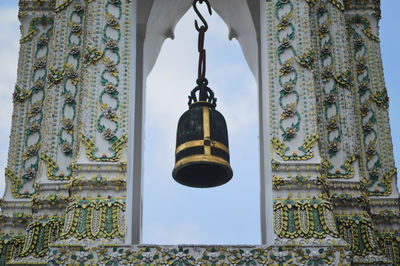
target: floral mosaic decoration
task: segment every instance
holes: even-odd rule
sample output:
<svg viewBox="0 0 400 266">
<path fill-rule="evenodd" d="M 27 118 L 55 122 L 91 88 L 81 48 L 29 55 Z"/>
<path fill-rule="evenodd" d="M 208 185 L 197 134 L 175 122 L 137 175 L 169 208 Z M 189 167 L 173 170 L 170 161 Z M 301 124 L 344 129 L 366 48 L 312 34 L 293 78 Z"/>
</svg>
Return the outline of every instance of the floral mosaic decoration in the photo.
<svg viewBox="0 0 400 266">
<path fill-rule="evenodd" d="M 49 50 L 49 42 L 53 27 L 53 18 L 44 16 L 35 18 L 30 22 L 30 30 L 32 38 L 37 33 L 42 32 L 41 36 L 35 39 L 35 48 L 33 56 L 33 65 L 30 80 L 33 85 L 30 90 L 26 91 L 17 86 L 13 96 L 15 102 L 21 104 L 27 100 L 29 108 L 27 115 L 24 144 L 25 148 L 23 155 L 22 167 L 23 175 L 20 177 L 10 169 L 6 169 L 6 173 L 10 178 L 12 182 L 12 193 L 14 197 L 21 198 L 31 197 L 36 191 L 35 181 L 39 166 L 40 158 L 39 154 L 41 137 L 41 125 L 43 118 L 43 102 L 45 98 L 45 90 L 47 70 L 47 57 Z M 33 183 L 30 190 L 26 188 L 26 183 Z M 24 42 L 30 40 L 27 36 L 22 39 Z"/>
<path fill-rule="evenodd" d="M 73 2 L 71 13 L 69 17 L 70 27 L 67 39 L 67 52 L 64 66 L 65 76 L 63 84 L 63 89 L 62 93 L 64 100 L 61 113 L 62 118 L 61 125 L 59 132 L 59 146 L 63 154 L 71 158 L 72 156 L 74 145 L 74 130 L 77 113 L 76 107 L 77 107 L 76 99 L 79 92 L 79 74 L 82 62 L 81 57 L 82 37 L 84 13 L 84 8 L 79 1 Z M 64 172 L 61 178 L 64 179 L 72 174 L 70 167 L 67 169 L 70 173 L 66 174 Z"/>
<path fill-rule="evenodd" d="M 72 237 L 80 240 L 85 238 L 94 239 L 112 239 L 117 238 L 124 239 L 125 233 L 125 200 L 118 200 L 112 197 L 104 199 L 99 198 L 95 199 L 81 199 L 69 204 L 66 210 L 65 224 L 61 235 L 61 239 L 66 239 Z"/>
<path fill-rule="evenodd" d="M 103 133 L 104 138 L 111 144 L 115 143 L 119 139 L 115 134 L 118 132 L 119 124 L 117 112 L 120 106 L 119 94 L 118 89 L 120 81 L 118 66 L 121 61 L 120 49 L 118 44 L 121 39 L 121 31 L 119 23 L 122 16 L 122 6 L 120 1 L 112 1 L 108 0 L 105 5 L 106 24 L 104 25 L 103 32 L 103 42 L 105 46 L 103 53 L 103 59 L 104 69 L 101 74 L 101 84 L 105 88 L 100 92 L 99 101 L 102 113 L 100 115 L 97 120 L 97 129 L 99 133 Z M 106 126 L 110 123 L 103 123 L 104 118 L 105 119 L 113 123 L 113 127 Z"/>
<path fill-rule="evenodd" d="M 275 232 L 279 237 L 292 239 L 297 238 L 317 238 L 319 239 L 324 238 L 328 235 L 337 238 L 339 237 L 332 211 L 333 208 L 330 202 L 324 200 L 312 198 L 314 199 L 300 199 L 274 200 L 274 226 Z"/>
<path fill-rule="evenodd" d="M 275 17 L 278 22 L 277 40 L 279 44 L 277 52 L 278 58 L 278 62 L 281 67 L 279 71 L 279 83 L 282 88 L 280 92 L 279 103 L 283 111 L 279 124 L 282 133 L 283 141 L 289 141 L 294 138 L 299 130 L 301 119 L 300 114 L 296 108 L 298 104 L 300 96 L 296 89 L 298 74 L 296 67 L 294 65 L 294 59 L 297 55 L 293 45 L 293 42 L 295 38 L 295 28 L 292 21 L 293 19 L 293 3 L 289 0 L 280 0 L 276 2 L 276 6 Z M 288 99 L 292 99 L 294 94 L 294 100 L 288 104 L 284 104 Z M 282 60 L 286 57 L 285 61 Z"/>
<path fill-rule="evenodd" d="M 321 105 L 323 110 L 324 120 L 326 127 L 325 131 L 327 136 L 326 147 L 329 157 L 335 156 L 340 149 L 342 138 L 342 130 L 338 119 L 340 111 L 339 106 L 339 98 L 338 85 L 335 81 L 334 76 L 334 72 L 335 60 L 333 54 L 333 42 L 330 30 L 330 26 L 331 16 L 328 9 L 328 3 L 322 1 L 316 8 L 316 24 L 315 26 L 318 33 L 318 46 L 322 50 L 319 54 L 320 61 L 321 77 Z"/>
<path fill-rule="evenodd" d="M 305 248 L 295 245 L 291 245 L 276 247 L 261 247 L 212 246 L 208 246 L 195 248 L 188 246 L 174 246 L 169 248 L 157 246 L 132 247 L 128 248 L 115 245 L 103 245 L 98 248 L 76 247 L 72 246 L 62 247 L 56 247 L 51 251 L 49 262 L 50 265 L 66 264 L 91 264 L 98 263 L 108 265 L 120 265 L 124 264 L 135 265 L 211 265 L 215 266 L 240 265 L 246 266 L 255 265 L 298 265 L 302 264 L 309 265 L 350 265 L 350 261 L 346 259 L 347 250 L 342 247 L 336 246 L 332 246 L 320 248 Z M 68 254 L 73 254 L 69 258 Z"/>
<path fill-rule="evenodd" d="M 376 42 L 380 40 L 372 34 L 369 21 L 365 18 L 357 15 L 348 20 L 346 26 L 351 42 L 351 49 L 355 67 L 358 100 L 360 108 L 359 111 L 359 117 L 361 125 L 362 139 L 362 145 L 364 152 L 365 164 L 368 178 L 364 181 L 365 189 L 369 195 L 389 195 L 391 192 L 392 175 L 396 172 L 394 169 L 385 174 L 382 163 L 382 156 L 379 151 L 378 146 L 380 141 L 378 135 L 378 129 L 377 125 L 378 121 L 377 112 L 374 106 L 375 104 L 372 99 L 374 94 L 372 89 L 371 76 L 368 62 L 369 53 L 366 42 L 366 38 Z M 360 34 L 359 27 L 363 34 Z"/>
</svg>

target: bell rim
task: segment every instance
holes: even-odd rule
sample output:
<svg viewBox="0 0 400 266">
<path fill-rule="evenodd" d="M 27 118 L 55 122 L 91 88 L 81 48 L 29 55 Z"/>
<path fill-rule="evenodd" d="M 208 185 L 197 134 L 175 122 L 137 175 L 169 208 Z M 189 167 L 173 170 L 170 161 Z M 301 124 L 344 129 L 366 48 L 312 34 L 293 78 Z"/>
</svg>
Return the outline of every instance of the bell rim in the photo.
<svg viewBox="0 0 400 266">
<path fill-rule="evenodd" d="M 233 176 L 233 172 L 229 162 L 219 157 L 211 155 L 193 155 L 182 159 L 175 163 L 172 173 L 174 180 L 182 185 L 191 187 L 196 188 L 210 188 L 220 186 L 225 184 L 231 180 Z M 227 174 L 227 178 L 226 178 L 221 182 L 211 186 L 200 186 L 192 185 L 189 183 L 184 182 L 176 177 L 177 173 L 182 167 L 190 165 L 202 164 L 203 163 L 207 163 L 221 166 L 220 165 L 224 166 L 225 170 Z"/>
</svg>

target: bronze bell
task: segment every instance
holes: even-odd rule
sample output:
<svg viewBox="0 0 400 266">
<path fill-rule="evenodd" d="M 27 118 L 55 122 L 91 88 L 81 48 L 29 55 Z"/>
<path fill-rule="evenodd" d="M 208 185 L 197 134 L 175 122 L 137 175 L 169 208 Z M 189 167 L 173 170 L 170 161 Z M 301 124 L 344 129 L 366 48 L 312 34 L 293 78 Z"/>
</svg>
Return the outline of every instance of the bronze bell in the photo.
<svg viewBox="0 0 400 266">
<path fill-rule="evenodd" d="M 192 187 L 205 188 L 218 186 L 227 183 L 232 177 L 233 173 L 229 161 L 229 150 L 227 128 L 225 120 L 222 114 L 215 110 L 216 104 L 216 99 L 212 90 L 207 87 L 207 79 L 197 79 L 198 86 L 192 90 L 189 100 L 189 109 L 181 117 L 178 123 L 176 149 L 176 157 L 175 164 L 172 175 L 177 182 L 184 185 Z M 196 96 L 197 91 L 199 94 L 199 102 Z"/>
</svg>

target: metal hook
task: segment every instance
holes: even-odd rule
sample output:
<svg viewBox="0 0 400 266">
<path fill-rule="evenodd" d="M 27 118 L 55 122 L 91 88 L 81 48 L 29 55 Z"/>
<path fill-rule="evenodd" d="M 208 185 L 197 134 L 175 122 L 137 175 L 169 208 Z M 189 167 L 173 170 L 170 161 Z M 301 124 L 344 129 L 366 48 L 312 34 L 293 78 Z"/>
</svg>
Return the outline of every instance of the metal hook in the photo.
<svg viewBox="0 0 400 266">
<path fill-rule="evenodd" d="M 206 3 L 208 10 L 209 14 L 212 15 L 212 11 L 211 6 L 208 0 L 194 0 L 193 3 L 193 7 L 196 13 L 204 25 L 200 27 L 199 28 L 197 20 L 195 20 L 195 27 L 197 31 L 207 31 L 208 29 L 208 25 L 206 21 L 197 8 L 196 4 L 197 4 L 198 1 L 201 5 L 204 1 Z"/>
</svg>

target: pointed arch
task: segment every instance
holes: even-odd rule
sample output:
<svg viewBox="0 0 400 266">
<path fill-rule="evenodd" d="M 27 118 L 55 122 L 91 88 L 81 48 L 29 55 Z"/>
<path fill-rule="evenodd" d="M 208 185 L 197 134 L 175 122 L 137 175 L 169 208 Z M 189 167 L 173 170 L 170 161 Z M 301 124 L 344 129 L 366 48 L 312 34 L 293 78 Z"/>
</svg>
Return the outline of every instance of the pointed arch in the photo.
<svg viewBox="0 0 400 266">
<path fill-rule="evenodd" d="M 166 1 L 154 0 L 150 12 L 147 11 L 149 0 L 143 6 L 144 12 L 141 11 L 142 14 L 149 14 L 147 23 L 137 24 L 144 28 L 138 29 L 138 35 L 140 30 L 145 35 L 144 45 L 144 59 L 143 66 L 144 76 L 146 77 L 153 67 L 159 54 L 162 44 L 166 38 L 174 38 L 174 33 L 176 25 L 191 6 L 192 2 L 184 0 L 174 0 Z M 236 38 L 239 42 L 248 64 L 256 79 L 258 76 L 258 71 L 257 64 L 258 60 L 257 39 L 257 31 L 259 31 L 255 24 L 259 19 L 253 15 L 258 14 L 250 11 L 247 1 L 239 0 L 209 0 L 213 8 L 229 27 L 229 40 Z M 254 2 L 251 6 L 254 8 Z"/>
<path fill-rule="evenodd" d="M 130 108 L 129 115 L 130 119 L 129 128 L 128 158 L 127 203 L 127 232 L 126 243 L 137 244 L 141 242 L 142 204 L 143 148 L 143 133 L 144 97 L 145 79 L 155 64 L 163 42 L 167 38 L 173 38 L 175 26 L 191 5 L 191 1 L 183 0 L 132 0 L 132 17 L 137 19 L 132 21 L 132 44 L 131 72 L 130 99 L 133 103 L 134 108 Z M 261 211 L 261 231 L 263 244 L 272 244 L 273 233 L 272 210 L 272 189 L 270 157 L 270 142 L 265 140 L 269 134 L 268 122 L 269 117 L 266 63 L 267 59 L 265 30 L 266 20 L 266 1 L 242 0 L 209 0 L 214 9 L 218 13 L 228 26 L 230 30 L 229 39 L 236 38 L 239 42 L 247 62 L 257 82 L 258 88 L 260 149 L 260 173 L 261 195 L 260 201 Z"/>
</svg>

